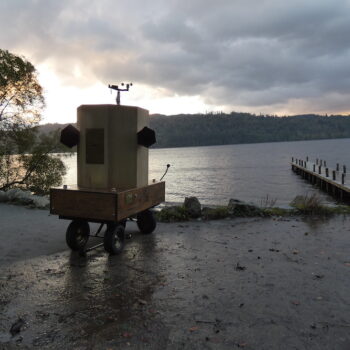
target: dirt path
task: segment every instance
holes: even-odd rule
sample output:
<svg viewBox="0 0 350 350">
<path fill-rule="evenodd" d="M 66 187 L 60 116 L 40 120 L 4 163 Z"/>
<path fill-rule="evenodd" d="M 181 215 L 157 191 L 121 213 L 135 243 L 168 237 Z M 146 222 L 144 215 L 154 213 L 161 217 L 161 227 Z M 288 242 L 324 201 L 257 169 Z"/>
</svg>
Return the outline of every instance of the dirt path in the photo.
<svg viewBox="0 0 350 350">
<path fill-rule="evenodd" d="M 109 258 L 102 249 L 92 252 L 85 258 L 70 253 L 64 246 L 64 231 L 67 223 L 48 217 L 45 211 L 31 211 L 32 223 L 42 217 L 40 231 L 51 221 L 49 239 L 55 237 L 45 251 L 44 241 L 39 255 L 35 248 L 26 257 L 9 255 L 7 262 L 1 249 L 0 294 L 0 349 L 211 349 L 253 349 L 257 350 L 290 349 L 322 349 L 350 350 L 350 232 L 349 219 L 338 217 L 325 222 L 305 222 L 298 219 L 243 219 L 206 222 L 159 224 L 155 235 L 141 236 L 131 223 L 126 230 L 133 235 L 121 256 Z M 11 336 L 9 329 L 19 318 L 25 322 L 17 336 Z M 19 208 L 17 224 L 25 234 L 39 230 L 32 226 L 25 232 L 20 217 L 23 208 Z M 7 227 L 6 220 L 1 220 L 1 232 L 16 232 L 16 223 Z"/>
</svg>

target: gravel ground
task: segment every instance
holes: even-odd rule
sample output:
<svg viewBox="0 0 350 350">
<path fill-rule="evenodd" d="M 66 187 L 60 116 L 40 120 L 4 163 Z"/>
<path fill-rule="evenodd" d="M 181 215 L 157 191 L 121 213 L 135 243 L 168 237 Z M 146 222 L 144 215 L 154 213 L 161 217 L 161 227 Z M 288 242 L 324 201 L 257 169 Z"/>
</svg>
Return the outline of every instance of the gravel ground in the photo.
<svg viewBox="0 0 350 350">
<path fill-rule="evenodd" d="M 135 223 L 128 223 L 127 231 L 131 236 L 122 255 L 110 257 L 101 249 L 89 252 L 85 258 L 69 251 L 63 241 L 68 222 L 49 215 L 47 211 L 0 204 L 0 225 L 2 237 L 0 248 L 0 349 L 253 349 L 258 350 L 319 349 L 350 350 L 350 257 L 349 218 L 338 216 L 327 221 L 316 219 L 304 221 L 299 218 L 251 218 L 205 222 L 197 221 L 183 223 L 159 224 L 153 235 L 139 235 Z M 15 324 L 18 332 L 11 336 L 10 330 Z"/>
</svg>

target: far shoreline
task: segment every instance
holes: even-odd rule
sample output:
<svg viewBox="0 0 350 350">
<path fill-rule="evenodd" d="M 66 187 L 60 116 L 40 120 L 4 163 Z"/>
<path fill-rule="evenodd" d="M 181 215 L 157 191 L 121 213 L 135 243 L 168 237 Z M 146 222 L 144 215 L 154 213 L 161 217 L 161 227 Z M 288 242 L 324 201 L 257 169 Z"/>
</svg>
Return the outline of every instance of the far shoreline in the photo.
<svg viewBox="0 0 350 350">
<path fill-rule="evenodd" d="M 160 147 L 154 146 L 149 149 L 151 150 L 167 149 L 188 148 L 197 148 L 216 147 L 229 146 L 248 145 L 269 144 L 274 143 L 272 144 L 279 143 L 287 143 L 306 142 L 321 141 L 344 140 L 349 140 L 350 138 L 350 137 L 342 137 L 340 138 L 325 138 L 309 139 L 287 140 L 274 141 L 252 142 L 231 143 L 225 144 L 215 144 L 209 145 L 211 144 L 203 145 L 196 145 L 178 146 Z M 73 154 L 77 153 L 76 148 L 74 149 L 76 150 L 68 151 L 70 150 L 59 152 L 54 152 L 52 153 L 61 154 Z"/>
</svg>

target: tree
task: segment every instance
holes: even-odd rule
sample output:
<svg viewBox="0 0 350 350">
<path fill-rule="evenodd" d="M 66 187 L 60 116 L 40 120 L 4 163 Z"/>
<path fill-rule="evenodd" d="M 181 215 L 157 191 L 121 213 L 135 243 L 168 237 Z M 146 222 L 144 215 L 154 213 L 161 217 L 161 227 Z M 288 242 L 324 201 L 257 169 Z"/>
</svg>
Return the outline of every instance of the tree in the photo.
<svg viewBox="0 0 350 350">
<path fill-rule="evenodd" d="M 40 194 L 47 193 L 50 187 L 60 184 L 65 173 L 65 166 L 59 158 L 53 156 L 52 152 L 58 149 L 58 141 L 57 132 L 45 136 L 39 135 L 37 127 L 41 119 L 41 113 L 44 106 L 44 100 L 42 88 L 38 82 L 36 68 L 24 58 L 13 54 L 6 50 L 0 50 L 0 190 L 5 190 L 16 187 L 27 189 Z"/>
</svg>

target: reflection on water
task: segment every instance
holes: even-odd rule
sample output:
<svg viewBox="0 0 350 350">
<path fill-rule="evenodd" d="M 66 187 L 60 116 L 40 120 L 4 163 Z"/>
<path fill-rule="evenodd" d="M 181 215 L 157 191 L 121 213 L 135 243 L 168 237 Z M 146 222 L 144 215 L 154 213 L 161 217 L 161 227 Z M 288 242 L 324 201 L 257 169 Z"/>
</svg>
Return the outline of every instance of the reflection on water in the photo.
<svg viewBox="0 0 350 350">
<path fill-rule="evenodd" d="M 277 200 L 276 205 L 281 206 L 287 206 L 296 195 L 309 193 L 320 192 L 302 179 L 291 172 L 289 163 L 292 157 L 303 159 L 308 155 L 311 161 L 317 158 L 327 160 L 328 167 L 335 167 L 336 163 L 350 165 L 350 139 L 341 139 L 337 140 L 325 140 L 251 144 L 199 147 L 156 149 L 150 149 L 150 179 L 160 179 L 166 169 L 166 164 L 172 164 L 165 178 L 166 182 L 166 201 L 171 202 L 182 202 L 186 196 L 197 196 L 203 204 L 226 204 L 231 197 L 259 204 L 266 195 Z M 69 168 L 64 183 L 71 184 L 76 184 L 76 155 L 63 159 Z M 333 202 L 329 196 L 322 194 L 325 201 Z"/>
</svg>

